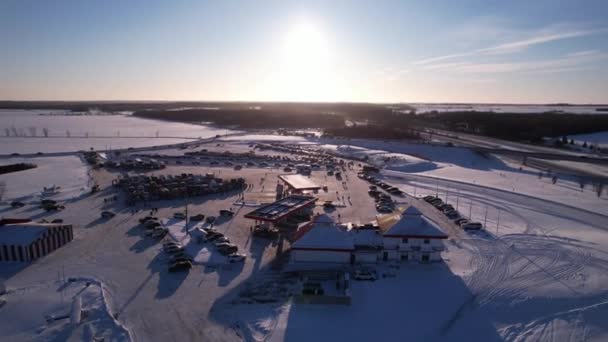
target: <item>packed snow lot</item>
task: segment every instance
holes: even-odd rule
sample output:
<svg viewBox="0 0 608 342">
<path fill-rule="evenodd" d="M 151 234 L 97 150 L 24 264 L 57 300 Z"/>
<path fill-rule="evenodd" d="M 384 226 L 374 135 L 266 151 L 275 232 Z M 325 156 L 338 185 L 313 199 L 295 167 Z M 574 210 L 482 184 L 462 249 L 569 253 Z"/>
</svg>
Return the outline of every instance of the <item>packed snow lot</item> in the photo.
<svg viewBox="0 0 608 342">
<path fill-rule="evenodd" d="M 238 205 L 239 194 L 233 193 L 191 199 L 188 206 L 189 214 L 217 215 L 220 209 L 235 208 L 235 218 L 219 222 L 216 227 L 247 255 L 245 264 L 228 265 L 211 245 L 199 245 L 188 235 L 182 221 L 169 219 L 170 238 L 181 242 L 195 258 L 195 265 L 189 273 L 168 273 L 167 258 L 159 243 L 146 236 L 136 221 L 150 210 L 134 213 L 120 201 L 103 201 L 116 193 L 109 184 L 120 172 L 93 169 L 92 175 L 103 191 L 67 203 L 65 211 L 47 213 L 35 208 L 1 209 L 4 217 L 62 218 L 75 226 L 75 241 L 22 269 L 0 264 L 0 276 L 6 277 L 9 290 L 55 281 L 58 274 L 99 279 L 111 304 L 108 311 L 129 330 L 133 340 L 290 341 L 341 339 L 353 341 L 377 340 L 381 335 L 394 340 L 486 340 L 531 341 L 572 340 L 600 341 L 608 339 L 608 325 L 604 319 L 608 314 L 608 218 L 606 194 L 598 198 L 588 185 L 582 192 L 576 180 L 561 176 L 556 185 L 545 175 L 539 180 L 537 170 L 465 149 L 434 145 L 372 141 L 300 140 L 300 136 L 288 142 L 315 145 L 349 156 L 368 156 L 387 168 L 380 176 L 409 194 L 396 199 L 401 207 L 413 203 L 427 211 L 436 209 L 415 197 L 436 193 L 466 216 L 486 223 L 486 232 L 453 234 L 448 242 L 443 263 L 426 265 L 409 262 L 376 267 L 381 278 L 374 282 L 352 281 L 352 306 L 298 305 L 289 300 L 289 289 L 297 279 L 285 279 L 278 270 L 288 256 L 289 241 L 265 241 L 250 237 L 250 222 L 242 216 L 255 207 Z M 312 171 L 311 180 L 329 188 L 316 194 L 321 202 L 331 200 L 339 206 L 328 214 L 338 221 L 365 223 L 375 218 L 374 201 L 367 194 L 368 184 L 356 176 L 357 170 L 346 170 L 343 183 L 321 171 Z M 227 178 L 243 176 L 250 185 L 244 193 L 247 205 L 272 201 L 281 167 L 244 167 L 241 171 L 204 162 L 199 165 L 173 165 L 146 174 L 211 173 Z M 251 151 L 251 138 L 203 144 L 200 149 Z M 33 331 L 42 315 L 35 314 L 14 332 L 15 340 L 45 339 Z M 175 212 L 184 210 L 184 200 L 154 202 L 159 217 L 170 218 Z M 241 295 L 252 288 L 266 289 L 275 294 L 271 303 L 262 304 Z M 100 210 L 112 210 L 118 214 L 109 220 L 99 219 Z M 0 307 L 0 331 L 4 331 L 6 310 Z M 186 151 L 175 149 L 162 152 L 176 156 Z M 256 150 L 256 154 L 274 153 Z M 264 135 L 260 140 L 273 141 Z"/>
<path fill-rule="evenodd" d="M 0 200 L 9 202 L 13 200 L 19 200 L 25 202 L 38 201 L 41 197 L 58 200 L 67 200 L 78 196 L 86 192 L 90 189 L 89 168 L 79 157 L 73 156 L 58 157 L 18 158 L 0 159 L 0 164 L 4 165 L 18 163 L 32 163 L 38 166 L 35 168 L 22 171 L 4 174 L 0 176 L 0 187 L 4 187 L 4 193 Z M 42 192 L 44 188 L 53 186 L 61 187 L 56 194 L 43 196 Z"/>
</svg>

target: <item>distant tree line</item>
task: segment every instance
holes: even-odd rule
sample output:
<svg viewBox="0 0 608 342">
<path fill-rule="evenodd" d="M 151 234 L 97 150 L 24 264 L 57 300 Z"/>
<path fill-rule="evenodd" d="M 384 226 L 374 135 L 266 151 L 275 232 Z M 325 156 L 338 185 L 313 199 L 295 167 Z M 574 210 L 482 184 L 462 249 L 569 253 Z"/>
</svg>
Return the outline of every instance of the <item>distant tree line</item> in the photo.
<svg viewBox="0 0 608 342">
<path fill-rule="evenodd" d="M 481 112 L 471 111 L 473 112 L 454 112 L 422 114 L 417 116 L 419 121 L 435 126 L 439 124 L 444 128 L 452 130 L 460 130 L 505 139 L 538 142 L 544 137 L 557 137 L 578 134 L 591 133 L 608 130 L 608 115 L 596 114 L 539 113 L 535 114 L 507 113 Z"/>
<path fill-rule="evenodd" d="M 325 137 L 363 138 L 366 139 L 414 139 L 420 138 L 418 132 L 410 129 L 402 125 L 402 127 L 392 127 L 384 125 L 366 125 L 364 126 L 342 127 L 325 129 L 323 135 Z"/>
<path fill-rule="evenodd" d="M 344 117 L 340 115 L 329 113 L 323 113 L 307 111 L 286 111 L 271 109 L 220 109 L 216 110 L 200 109 L 188 109 L 184 110 L 148 110 L 135 112 L 134 116 L 152 119 L 157 119 L 184 122 L 211 122 L 217 125 L 224 126 L 232 126 L 242 128 L 252 128 L 261 129 L 268 128 L 272 129 L 281 128 L 319 128 L 340 127 L 344 125 Z"/>
</svg>

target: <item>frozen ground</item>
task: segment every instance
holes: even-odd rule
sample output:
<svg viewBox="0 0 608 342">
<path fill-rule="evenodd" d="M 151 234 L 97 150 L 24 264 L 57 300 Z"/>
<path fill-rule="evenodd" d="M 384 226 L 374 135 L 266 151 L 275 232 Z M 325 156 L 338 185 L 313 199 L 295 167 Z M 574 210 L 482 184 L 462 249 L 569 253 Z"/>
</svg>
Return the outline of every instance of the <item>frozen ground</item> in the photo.
<svg viewBox="0 0 608 342">
<path fill-rule="evenodd" d="M 15 158 L 5 159 L 0 159 L 0 165 L 24 162 L 36 164 L 36 168 L 0 175 L 0 187 L 4 187 L 4 193 L 1 200 L 7 202 L 14 200 L 19 200 L 25 202 L 37 201 L 41 198 L 46 198 L 58 200 L 65 200 L 73 198 L 87 192 L 90 188 L 90 182 L 88 174 L 88 167 L 79 157 L 73 156 L 66 156 L 62 157 Z M 43 187 L 50 187 L 54 185 L 60 187 L 57 194 L 42 196 Z"/>
<path fill-rule="evenodd" d="M 242 216 L 253 208 L 236 206 L 237 193 L 195 199 L 189 203 L 189 214 L 217 215 L 220 209 L 234 207 L 237 213 L 233 219 L 219 222 L 217 227 L 248 256 L 242 265 L 226 265 L 212 246 L 194 244 L 180 224 L 171 224 L 171 235 L 198 256 L 196 264 L 188 274 L 167 272 L 167 257 L 157 242 L 145 236 L 136 219 L 149 213 L 142 210 L 135 215 L 119 201 L 107 203 L 102 200 L 115 194 L 109 184 L 117 174 L 103 170 L 91 172 L 102 187 L 102 192 L 68 201 L 66 211 L 47 214 L 35 208 L 1 209 L 4 216 L 25 216 L 48 219 L 61 218 L 75 225 L 75 240 L 29 266 L 0 265 L 0 276 L 6 277 L 9 290 L 53 282 L 58 274 L 99 279 L 104 285 L 113 316 L 128 329 L 134 340 L 284 341 L 329 340 L 370 341 L 385 337 L 390 340 L 458 341 L 462 340 L 553 341 L 602 341 L 608 339 L 608 289 L 608 215 L 606 194 L 598 199 L 588 185 L 582 192 L 576 181 L 561 177 L 555 186 L 546 176 L 538 180 L 538 171 L 490 156 L 478 155 L 467 149 L 428 145 L 349 140 L 346 152 L 365 153 L 382 161 L 388 156 L 428 168 L 396 168 L 382 172 L 386 180 L 408 192 L 409 196 L 397 198 L 400 207 L 414 202 L 422 211 L 446 225 L 446 219 L 428 204 L 413 197 L 437 193 L 467 216 L 486 224 L 486 232 L 470 234 L 451 228 L 443 263 L 428 265 L 405 263 L 396 268 L 385 264 L 378 267 L 381 278 L 375 282 L 352 282 L 352 306 L 301 305 L 292 303 L 287 296 L 295 280 L 283 278 L 277 270 L 289 247 L 288 241 L 266 241 L 252 238 L 249 229 L 251 223 Z M 368 184 L 356 177 L 357 169 L 344 172 L 345 185 L 321 171 L 313 171 L 312 180 L 330 189 L 318 194 L 320 201 L 331 200 L 341 204 L 330 215 L 336 219 L 364 223 L 374 218 L 373 200 L 366 194 Z M 213 172 L 222 177 L 245 176 L 251 185 L 245 192 L 246 202 L 251 203 L 272 199 L 277 176 L 283 170 L 272 168 L 244 168 L 238 172 L 229 168 L 208 166 L 205 162 L 201 165 L 173 165 L 152 174 L 200 173 Z M 248 151 L 250 138 L 199 147 L 210 149 Z M 168 217 L 184 208 L 184 201 L 165 201 L 154 204 L 160 208 L 159 216 Z M 326 145 L 337 150 L 346 141 L 318 140 L 303 141 L 298 138 L 291 141 Z M 100 210 L 114 210 L 118 215 L 110 220 L 98 219 Z M 25 337 L 13 340 L 29 340 L 35 323 L 29 320 Z M 4 329 L 5 311 L 0 307 L 0 331 Z"/>
<path fill-rule="evenodd" d="M 0 110 L 0 154 L 20 153 L 53 152 L 61 152 L 93 149 L 102 149 L 138 147 L 179 143 L 200 138 L 206 138 L 221 134 L 225 134 L 230 131 L 207 126 L 145 119 L 135 117 L 128 115 L 99 115 L 81 116 L 59 115 L 41 115 L 53 111 Z M 47 129 L 49 138 L 44 138 L 43 129 Z"/>
</svg>

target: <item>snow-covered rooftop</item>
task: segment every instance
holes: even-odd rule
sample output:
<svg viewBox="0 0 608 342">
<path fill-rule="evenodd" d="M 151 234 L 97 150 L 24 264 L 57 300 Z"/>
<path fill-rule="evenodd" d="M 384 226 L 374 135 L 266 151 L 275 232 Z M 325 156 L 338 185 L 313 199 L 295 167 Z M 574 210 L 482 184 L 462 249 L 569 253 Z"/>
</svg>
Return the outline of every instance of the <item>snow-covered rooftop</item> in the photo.
<svg viewBox="0 0 608 342">
<path fill-rule="evenodd" d="M 354 244 L 355 246 L 368 247 L 372 246 L 373 247 L 378 247 L 382 246 L 382 237 L 377 230 L 373 229 L 354 229 L 349 232 L 353 238 Z"/>
<path fill-rule="evenodd" d="M 25 246 L 30 244 L 35 241 L 46 232 L 48 228 L 53 225 L 45 224 L 28 223 L 26 224 L 11 224 L 0 226 L 0 245 L 16 245 Z"/>
<path fill-rule="evenodd" d="M 447 238 L 447 235 L 434 223 L 422 215 L 422 213 L 416 208 L 411 206 L 404 211 L 398 221 L 384 232 L 384 237 L 418 237 L 441 238 Z"/>
<path fill-rule="evenodd" d="M 300 174 L 286 174 L 284 175 L 279 175 L 279 178 L 288 184 L 292 188 L 296 190 L 309 190 L 320 189 L 320 186 L 308 178 Z"/>
<path fill-rule="evenodd" d="M 307 249 L 330 250 L 347 250 L 349 251 L 354 249 L 353 237 L 347 232 L 339 228 L 331 218 L 327 214 L 323 214 L 316 217 L 312 226 L 309 231 L 292 244 L 292 249 Z"/>
</svg>

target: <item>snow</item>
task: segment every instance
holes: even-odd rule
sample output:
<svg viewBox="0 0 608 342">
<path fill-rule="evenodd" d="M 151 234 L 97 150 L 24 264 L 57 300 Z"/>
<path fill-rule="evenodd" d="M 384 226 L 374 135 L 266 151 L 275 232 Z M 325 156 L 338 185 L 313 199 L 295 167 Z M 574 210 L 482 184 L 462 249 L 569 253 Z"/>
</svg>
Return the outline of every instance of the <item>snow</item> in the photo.
<svg viewBox="0 0 608 342">
<path fill-rule="evenodd" d="M 403 212 L 401 218 L 384 233 L 385 236 L 397 237 L 400 236 L 423 236 L 443 238 L 447 238 L 447 235 L 435 224 L 422 215 L 420 211 L 411 205 L 410 207 Z"/>
<path fill-rule="evenodd" d="M 218 134 L 225 134 L 232 131 L 207 126 L 155 120 L 146 119 L 125 115 L 89 115 L 85 116 L 63 115 L 42 115 L 52 111 L 0 110 L 0 154 L 20 153 L 53 152 L 62 152 L 95 149 L 105 149 L 149 146 L 179 143 L 200 138 L 212 137 Z M 47 129 L 49 138 L 44 138 L 43 129 Z M 31 130 L 36 130 L 33 135 Z M 18 136 L 14 135 L 15 130 Z"/>
<path fill-rule="evenodd" d="M 309 189 L 317 189 L 321 187 L 315 183 L 308 178 L 300 174 L 286 174 L 279 176 L 282 180 L 290 184 L 295 190 L 302 189 L 304 190 Z"/>
<path fill-rule="evenodd" d="M 468 217 L 485 224 L 485 231 L 468 233 L 452 227 L 442 255 L 443 263 L 419 264 L 412 261 L 393 264 L 380 262 L 376 268 L 380 277 L 376 282 L 351 281 L 351 306 L 295 304 L 289 300 L 290 287 L 299 280 L 285 277 L 278 270 L 288 255 L 289 242 L 252 238 L 248 227 L 253 223 L 242 216 L 249 208 L 237 207 L 233 219 L 218 222 L 214 226 L 248 255 L 245 264 L 227 264 L 211 244 L 199 245 L 187 231 L 199 226 L 172 219 L 165 221 L 171 235 L 165 238 L 179 240 L 196 259 L 190 273 L 167 273 L 168 256 L 157 241 L 146 236 L 137 222 L 147 211 L 134 214 L 120 202 L 105 203 L 103 199 L 113 194 L 110 181 L 119 174 L 101 170 L 89 170 L 103 188 L 99 194 L 74 198 L 61 213 L 45 213 L 33 205 L 18 209 L 2 208 L 3 216 L 62 218 L 74 227 L 74 241 L 29 265 L 0 264 L 0 275 L 7 279 L 8 301 L 0 310 L 0 331 L 6 340 L 92 340 L 91 336 L 104 336 L 106 340 L 134 340 L 285 341 L 333 340 L 364 341 L 385 338 L 391 340 L 458 341 L 463 340 L 495 341 L 562 340 L 601 341 L 608 339 L 608 290 L 607 194 L 598 198 L 589 184 L 582 191 L 576 179 L 561 174 L 556 185 L 545 175 L 539 180 L 538 171 L 510 160 L 481 155 L 464 148 L 402 142 L 350 140 L 348 149 L 359 155 L 398 156 L 416 163 L 427 163 L 428 168 L 392 169 L 390 161 L 380 177 L 407 192 L 397 200 L 399 207 L 413 205 L 444 229 L 446 218 L 427 203 L 413 198 L 435 193 Z M 314 243 L 333 242 L 333 232 L 345 241 L 331 218 L 341 214 L 343 222 L 368 221 L 375 216 L 373 201 L 365 192 L 369 184 L 356 177 L 357 169 L 344 171 L 345 185 L 314 170 L 310 178 L 331 190 L 319 193 L 320 200 L 335 200 L 336 189 L 351 199 L 319 221 L 327 223 Z M 249 182 L 246 199 L 265 198 L 264 186 L 273 190 L 280 170 L 250 168 L 238 171 L 223 167 L 172 165 L 153 174 L 218 172 L 222 177 L 245 176 Z M 64 272 L 70 276 L 100 279 L 82 294 L 83 310 L 92 310 L 95 319 L 86 319 L 67 337 L 67 321 L 45 324 L 44 313 L 68 315 L 71 298 L 83 288 L 81 281 L 64 288 L 63 304 L 56 275 Z M 73 169 L 87 170 L 77 158 L 79 164 L 51 169 L 64 181 L 49 181 L 49 172 L 20 178 L 5 185 L 31 194 L 55 183 L 68 192 L 67 179 Z M 190 214 L 217 215 L 219 210 L 235 205 L 238 193 L 188 199 Z M 159 201 L 161 219 L 183 209 L 186 201 Z M 336 149 L 343 141 L 321 139 L 308 142 Z M 226 141 L 219 149 L 243 148 L 243 140 Z M 100 210 L 112 210 L 118 215 L 106 221 L 98 218 Z M 56 160 L 52 156 L 21 161 Z M 256 289 L 255 296 L 242 294 Z M 349 237 L 360 241 L 352 230 Z"/>
<path fill-rule="evenodd" d="M 223 141 L 240 141 L 251 142 L 251 143 L 268 141 L 285 142 L 289 141 L 290 142 L 303 142 L 307 140 L 303 137 L 297 136 L 284 135 L 274 134 L 268 133 L 270 134 L 247 134 L 236 136 L 231 136 L 222 138 Z"/>
<path fill-rule="evenodd" d="M 292 244 L 292 248 L 297 249 L 323 249 L 346 250 L 353 250 L 354 248 L 352 237 L 349 233 L 341 229 L 335 224 L 331 218 L 324 214 L 315 217 L 312 227 L 305 234 Z"/>
<path fill-rule="evenodd" d="M 14 245 L 27 246 L 36 240 L 46 232 L 49 225 L 41 224 L 10 224 L 8 225 L 0 226 L 0 245 Z"/>
<path fill-rule="evenodd" d="M 581 144 L 585 142 L 589 144 L 597 145 L 601 147 L 608 147 L 608 131 L 599 132 L 586 134 L 572 135 L 567 137 L 570 139 L 574 139 L 577 143 Z"/>
<path fill-rule="evenodd" d="M 53 195 L 45 195 L 44 198 L 59 200 L 64 200 L 74 198 L 88 191 L 90 185 L 88 171 L 88 167 L 80 158 L 73 156 L 55 157 L 19 158 L 0 159 L 1 164 L 28 163 L 32 163 L 38 166 L 32 169 L 4 174 L 0 178 L 0 187 L 4 186 L 5 190 L 2 200 L 7 201 L 15 200 L 28 201 L 38 200 L 42 197 L 41 193 L 44 187 L 50 187 L 54 185 L 60 187 L 59 192 Z"/>
<path fill-rule="evenodd" d="M 49 340 L 74 341 L 101 339 L 112 341 L 131 341 L 129 332 L 111 317 L 102 284 L 94 280 L 82 279 L 75 279 L 75 281 L 66 282 L 62 280 L 42 283 L 38 283 L 18 288 L 9 288 L 5 298 L 6 302 L 1 311 L 2 319 L 2 339 L 8 341 L 30 341 L 34 340 L 43 341 Z M 83 310 L 87 315 L 84 322 L 71 326 L 70 319 L 72 300 L 71 299 L 79 296 Z M 58 318 L 62 316 L 66 318 Z"/>
</svg>

